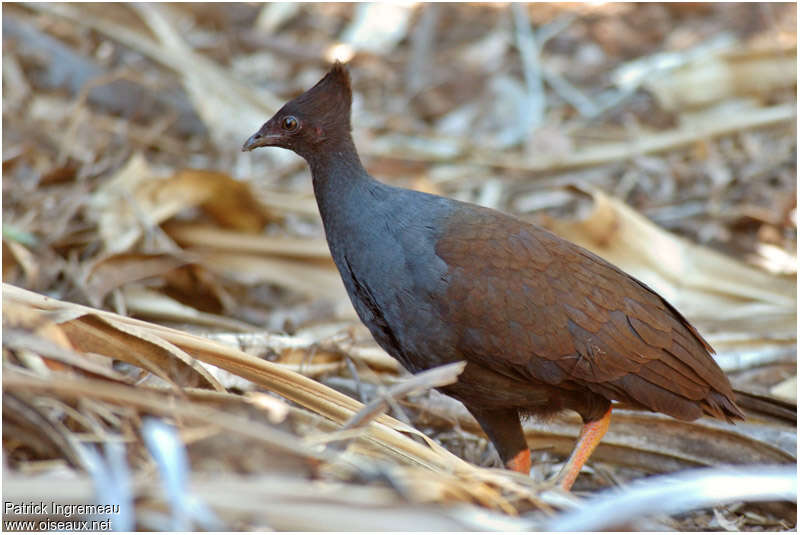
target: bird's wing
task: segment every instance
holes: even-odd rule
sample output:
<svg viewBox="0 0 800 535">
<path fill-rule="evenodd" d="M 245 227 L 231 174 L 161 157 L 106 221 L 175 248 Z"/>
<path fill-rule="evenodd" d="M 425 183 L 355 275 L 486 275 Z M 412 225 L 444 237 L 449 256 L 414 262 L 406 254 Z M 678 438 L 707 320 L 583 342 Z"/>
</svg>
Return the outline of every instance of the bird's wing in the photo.
<svg viewBox="0 0 800 535">
<path fill-rule="evenodd" d="M 539 228 L 490 209 L 456 210 L 436 245 L 436 254 L 448 264 L 447 296 L 442 314 L 458 330 L 459 348 L 467 357 L 495 370 L 525 375 L 554 386 L 575 382 L 611 399 L 629 400 L 669 414 L 679 411 L 675 397 L 715 405 L 727 405 L 721 400 L 705 402 L 709 397 L 733 398 L 727 379 L 709 353 L 712 349 L 677 311 L 650 288 L 590 252 Z M 706 411 L 724 416 L 725 411 L 710 407 Z"/>
</svg>

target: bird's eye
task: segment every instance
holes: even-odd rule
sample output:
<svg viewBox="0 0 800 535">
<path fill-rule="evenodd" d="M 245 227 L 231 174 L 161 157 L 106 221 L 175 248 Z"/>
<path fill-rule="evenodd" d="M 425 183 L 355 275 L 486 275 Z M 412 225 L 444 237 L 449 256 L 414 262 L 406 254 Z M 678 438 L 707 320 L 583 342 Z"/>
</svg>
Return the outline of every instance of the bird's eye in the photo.
<svg viewBox="0 0 800 535">
<path fill-rule="evenodd" d="M 282 128 L 287 131 L 293 131 L 297 128 L 299 123 L 297 119 L 293 116 L 285 116 L 282 121 Z"/>
</svg>

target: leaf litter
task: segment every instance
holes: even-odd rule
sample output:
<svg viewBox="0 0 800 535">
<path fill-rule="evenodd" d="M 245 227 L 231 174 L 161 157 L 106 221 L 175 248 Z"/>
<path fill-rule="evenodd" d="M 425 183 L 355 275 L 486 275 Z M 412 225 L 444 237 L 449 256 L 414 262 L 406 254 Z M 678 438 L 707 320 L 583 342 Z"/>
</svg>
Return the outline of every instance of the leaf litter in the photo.
<svg viewBox="0 0 800 535">
<path fill-rule="evenodd" d="M 350 59 L 355 92 L 353 132 L 368 170 L 392 183 L 493 206 L 548 227 L 620 265 L 674 302 L 714 345 L 748 415 L 748 423 L 734 426 L 707 420 L 689 423 L 623 408 L 574 489 L 583 497 L 645 476 L 702 466 L 796 464 L 796 7 L 790 4 L 540 4 L 528 6 L 407 4 L 390 8 L 348 4 L 81 4 L 5 4 L 3 12 L 3 353 L 4 493 L 8 499 L 76 504 L 125 499 L 111 482 L 124 480 L 135 505 L 125 528 L 168 530 L 193 499 L 208 507 L 189 514 L 186 529 L 285 530 L 539 530 L 581 502 L 544 484 L 568 453 L 580 422 L 572 415 L 525 423 L 535 462 L 533 479 L 499 470 L 497 456 L 463 406 L 429 388 L 445 378 L 412 378 L 376 345 L 358 322 L 327 252 L 305 164 L 286 150 L 241 155 L 241 142 L 289 98 L 318 80 L 332 58 Z M 750 502 L 633 520 L 639 528 L 781 530 L 794 528 L 797 515 L 783 501 Z M 190 470 L 185 480 L 156 461 L 186 449 Z M 176 434 L 148 424 L 153 418 L 167 423 Z M 390 15 L 402 22 L 383 30 Z"/>
</svg>

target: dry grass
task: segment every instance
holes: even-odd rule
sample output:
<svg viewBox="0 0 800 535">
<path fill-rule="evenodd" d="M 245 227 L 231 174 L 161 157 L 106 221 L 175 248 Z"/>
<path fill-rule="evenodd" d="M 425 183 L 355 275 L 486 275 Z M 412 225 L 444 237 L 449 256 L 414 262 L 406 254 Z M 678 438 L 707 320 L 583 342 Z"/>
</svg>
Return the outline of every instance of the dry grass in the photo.
<svg viewBox="0 0 800 535">
<path fill-rule="evenodd" d="M 576 500 L 543 484 L 572 446 L 579 424 L 572 416 L 525 424 L 536 465 L 532 479 L 495 469 L 497 457 L 463 406 L 429 389 L 453 378 L 454 369 L 412 379 L 376 345 L 358 322 L 327 252 L 305 164 L 284 150 L 240 154 L 241 143 L 288 98 L 318 80 L 331 54 L 353 55 L 354 135 L 368 170 L 387 182 L 455 197 L 515 213 L 588 247 L 655 287 L 699 326 L 742 396 L 749 420 L 737 427 L 709 420 L 687 423 L 623 408 L 575 488 L 584 495 L 649 475 L 700 466 L 796 464 L 796 7 L 791 4 L 708 4 L 504 5 L 204 4 L 3 4 L 3 493 L 7 502 L 122 503 L 127 512 L 111 517 L 117 529 L 406 530 L 541 529 Z M 689 514 L 657 517 L 629 528 L 791 530 L 797 520 L 793 506 L 742 500 Z M 64 520 L 63 516 L 18 513 L 3 519 Z"/>
</svg>

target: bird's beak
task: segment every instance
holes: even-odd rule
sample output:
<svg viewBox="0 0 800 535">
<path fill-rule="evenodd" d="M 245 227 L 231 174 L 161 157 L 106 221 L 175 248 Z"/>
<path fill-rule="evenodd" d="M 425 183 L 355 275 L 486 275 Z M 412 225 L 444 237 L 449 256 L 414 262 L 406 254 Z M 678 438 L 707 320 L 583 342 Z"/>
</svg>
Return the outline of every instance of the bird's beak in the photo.
<svg viewBox="0 0 800 535">
<path fill-rule="evenodd" d="M 262 133 L 263 128 L 248 138 L 242 147 L 242 152 L 250 151 L 256 148 L 264 146 L 273 146 L 280 139 L 280 135 Z"/>
</svg>

